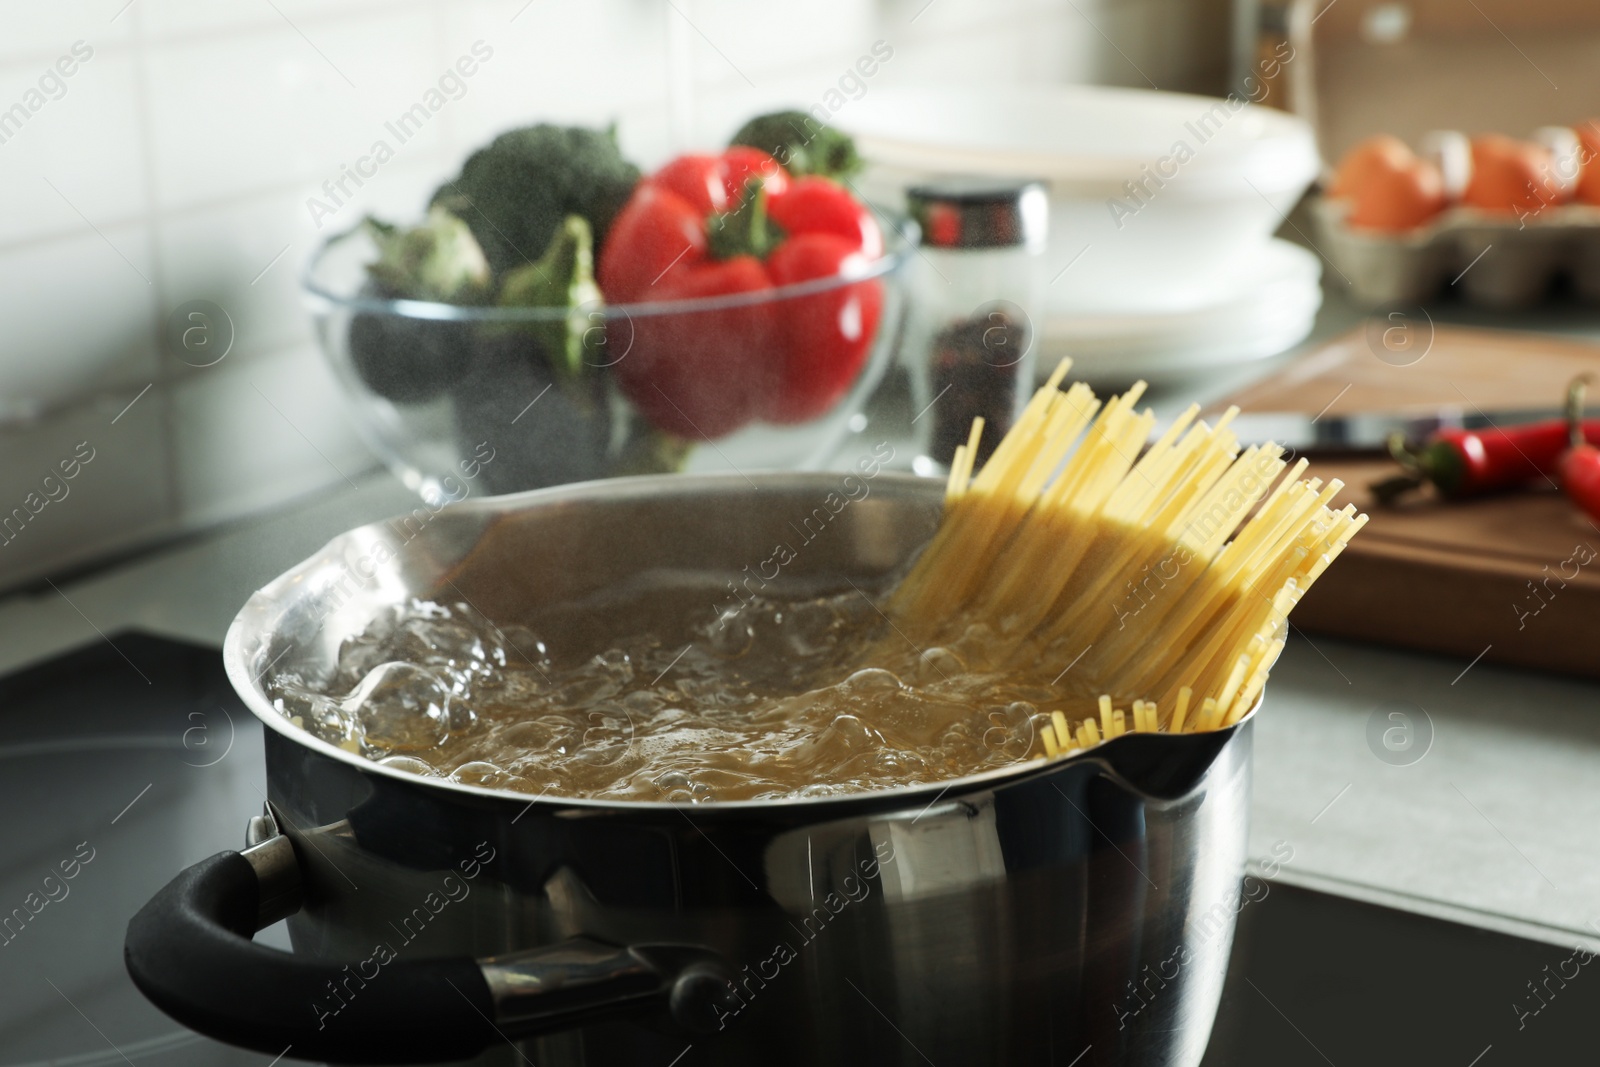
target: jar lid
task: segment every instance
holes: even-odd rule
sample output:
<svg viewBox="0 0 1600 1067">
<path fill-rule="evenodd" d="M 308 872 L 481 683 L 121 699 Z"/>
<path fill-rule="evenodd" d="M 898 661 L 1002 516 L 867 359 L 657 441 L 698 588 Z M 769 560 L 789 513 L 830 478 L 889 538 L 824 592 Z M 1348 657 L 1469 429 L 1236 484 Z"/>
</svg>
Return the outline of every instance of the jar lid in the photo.
<svg viewBox="0 0 1600 1067">
<path fill-rule="evenodd" d="M 908 213 L 920 225 L 923 247 L 966 249 L 1024 247 L 1031 251 L 1043 250 L 1047 226 L 1048 206 L 1043 184 L 1035 180 L 967 177 L 953 177 L 924 182 L 906 189 Z"/>
</svg>

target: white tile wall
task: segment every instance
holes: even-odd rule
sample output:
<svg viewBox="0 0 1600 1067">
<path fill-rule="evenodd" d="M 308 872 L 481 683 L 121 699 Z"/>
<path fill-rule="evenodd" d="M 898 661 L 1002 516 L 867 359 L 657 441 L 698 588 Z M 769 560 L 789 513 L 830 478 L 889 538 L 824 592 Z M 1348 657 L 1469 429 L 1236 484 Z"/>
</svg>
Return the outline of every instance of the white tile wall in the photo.
<svg viewBox="0 0 1600 1067">
<path fill-rule="evenodd" d="M 45 4 L 34 0 L 0 0 L 0 25 L 5 29 L 0 35 L 0 60 L 24 56 L 52 60 L 75 40 L 84 39 L 97 46 L 125 42 L 132 33 L 132 21 L 118 15 L 126 0 L 53 0 Z"/>
<path fill-rule="evenodd" d="M 91 385 L 96 390 L 149 383 L 159 370 L 154 340 L 155 295 L 150 223 L 144 221 L 92 228 L 82 221 L 75 231 L 52 241 L 23 242 L 0 251 L 0 384 L 0 404 L 54 407 L 65 403 Z"/>
<path fill-rule="evenodd" d="M 0 147 L 0 202 L 8 206 L 0 215 L 0 243 L 87 232 L 85 217 L 99 227 L 142 218 L 148 201 L 137 106 L 138 69 L 128 50 L 115 51 L 101 43 L 71 77 L 62 79 L 64 94 L 48 102 Z M 23 96 L 70 46 L 73 39 L 63 36 L 54 52 L 0 62 L 0 107 L 9 108 Z"/>
<path fill-rule="evenodd" d="M 534 119 L 618 124 L 624 151 L 647 167 L 696 142 L 726 135 L 740 118 L 763 106 L 813 103 L 879 38 L 896 49 L 878 77 L 886 81 L 1105 81 L 1144 84 L 1134 65 L 1166 88 L 1195 88 L 1226 70 L 1227 0 L 821 0 L 804 6 L 767 0 L 131 0 L 0 0 L 0 118 L 17 102 L 40 105 L 0 147 L 0 517 L 23 502 L 53 465 L 86 438 L 98 452 L 63 500 L 46 505 L 11 542 L 0 543 L 0 589 L 117 549 L 228 518 L 333 484 L 376 464 L 344 419 L 335 387 L 312 342 L 297 280 L 320 239 L 369 211 L 402 218 L 415 213 L 466 152 L 503 129 Z M 479 39 L 495 51 L 465 88 L 319 229 L 305 204 Z M 230 355 L 216 367 L 190 368 L 162 350 L 162 326 L 174 307 L 197 298 L 226 307 L 237 331 Z M 94 53 L 58 84 L 50 70 L 78 42 Z"/>
<path fill-rule="evenodd" d="M 207 374 L 194 374 L 174 387 L 173 479 L 177 502 L 191 523 L 210 523 L 268 506 L 329 484 L 341 485 L 370 466 L 364 452 L 350 437 L 331 373 L 311 345 L 300 345 L 274 353 L 230 357 Z"/>
</svg>

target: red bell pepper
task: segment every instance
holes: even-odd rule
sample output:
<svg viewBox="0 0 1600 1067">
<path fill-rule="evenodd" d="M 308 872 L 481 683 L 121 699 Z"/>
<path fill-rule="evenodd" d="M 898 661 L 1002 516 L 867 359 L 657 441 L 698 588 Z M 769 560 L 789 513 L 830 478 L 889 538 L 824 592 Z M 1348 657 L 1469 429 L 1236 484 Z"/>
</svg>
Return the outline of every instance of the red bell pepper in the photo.
<svg viewBox="0 0 1600 1067">
<path fill-rule="evenodd" d="M 613 223 L 598 262 L 597 279 L 608 302 L 625 305 L 652 304 L 711 297 L 726 297 L 710 310 L 658 310 L 637 306 L 630 314 L 632 336 L 617 347 L 627 351 L 613 367 L 622 392 L 653 425 L 684 437 L 718 438 L 758 418 L 787 423 L 812 419 L 834 406 L 858 376 L 876 333 L 884 295 L 877 279 L 826 287 L 818 292 L 774 299 L 773 287 L 859 273 L 884 250 L 881 235 L 867 210 L 841 186 L 817 176 L 793 181 L 771 157 L 755 148 L 735 147 L 718 156 L 681 156 L 641 183 Z"/>
</svg>

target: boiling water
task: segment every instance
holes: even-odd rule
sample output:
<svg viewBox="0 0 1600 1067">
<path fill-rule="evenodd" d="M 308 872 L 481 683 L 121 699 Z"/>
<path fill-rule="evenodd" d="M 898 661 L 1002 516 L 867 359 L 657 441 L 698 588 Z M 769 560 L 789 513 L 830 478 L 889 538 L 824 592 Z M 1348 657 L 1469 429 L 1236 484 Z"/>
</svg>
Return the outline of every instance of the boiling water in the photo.
<svg viewBox="0 0 1600 1067">
<path fill-rule="evenodd" d="M 967 660 L 982 654 L 985 627 L 972 627 L 949 647 L 917 648 L 893 627 L 865 591 L 755 600 L 730 608 L 726 593 L 702 581 L 640 585 L 530 625 L 496 626 L 464 604 L 412 600 L 344 644 L 333 676 L 318 684 L 285 672 L 270 683 L 275 705 L 310 733 L 379 762 L 424 775 L 538 795 L 692 802 L 842 794 L 953 778 L 1014 763 L 1042 751 L 1036 736 L 1057 707 L 1087 712 L 1087 695 L 1052 684 L 971 669 Z"/>
</svg>

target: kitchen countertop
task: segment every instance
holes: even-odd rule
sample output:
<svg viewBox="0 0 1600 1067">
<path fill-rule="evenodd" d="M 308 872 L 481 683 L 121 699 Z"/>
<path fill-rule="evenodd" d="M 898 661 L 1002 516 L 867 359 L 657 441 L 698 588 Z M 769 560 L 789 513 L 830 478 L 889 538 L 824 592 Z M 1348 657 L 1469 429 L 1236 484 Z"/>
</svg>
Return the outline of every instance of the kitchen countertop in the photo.
<svg viewBox="0 0 1600 1067">
<path fill-rule="evenodd" d="M 1600 834 L 1600 684 L 1296 634 L 1273 673 L 1255 729 L 1256 749 L 1251 856 L 1267 857 L 1281 840 L 1294 849 L 1277 878 L 1559 943 L 1600 939 L 1600 866 L 1589 849 Z M 132 628 L 216 645 L 248 594 L 345 529 L 409 509 L 415 500 L 394 478 L 374 470 L 335 491 L 80 579 L 0 600 L 0 671 L 9 671 L 69 648 Z M 1173 411 L 1191 399 L 1209 400 L 1280 364 L 1281 358 L 1152 396 L 1158 411 Z M 1600 317 L 1576 309 L 1513 323 L 1465 311 L 1451 319 L 1600 337 Z M 1406 766 L 1383 761 L 1368 733 L 1390 727 L 1390 711 L 1405 711 L 1418 739 Z M 1312 340 L 1341 332 L 1360 316 L 1332 293 Z"/>
</svg>

